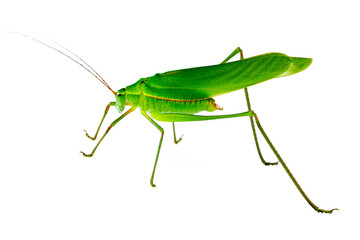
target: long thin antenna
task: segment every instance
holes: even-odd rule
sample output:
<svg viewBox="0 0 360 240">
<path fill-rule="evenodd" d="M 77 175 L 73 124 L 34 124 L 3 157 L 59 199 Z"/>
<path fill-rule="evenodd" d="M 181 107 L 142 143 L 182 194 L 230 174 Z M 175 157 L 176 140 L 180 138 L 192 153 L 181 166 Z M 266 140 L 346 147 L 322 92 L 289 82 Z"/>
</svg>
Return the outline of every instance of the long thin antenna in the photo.
<svg viewBox="0 0 360 240">
<path fill-rule="evenodd" d="M 77 58 L 79 60 L 77 60 L 58 49 L 35 38 L 25 34 L 18 32 L 2 32 L 5 33 L 9 33 L 21 35 L 21 36 L 26 37 L 41 44 L 54 50 L 58 52 L 67 57 L 78 64 L 90 73 L 101 82 L 115 95 L 116 95 L 116 92 L 110 88 L 110 87 L 102 77 L 88 64 L 81 58 L 71 51 L 58 43 L 54 41 L 50 40 L 52 42 L 59 46 Z"/>
</svg>

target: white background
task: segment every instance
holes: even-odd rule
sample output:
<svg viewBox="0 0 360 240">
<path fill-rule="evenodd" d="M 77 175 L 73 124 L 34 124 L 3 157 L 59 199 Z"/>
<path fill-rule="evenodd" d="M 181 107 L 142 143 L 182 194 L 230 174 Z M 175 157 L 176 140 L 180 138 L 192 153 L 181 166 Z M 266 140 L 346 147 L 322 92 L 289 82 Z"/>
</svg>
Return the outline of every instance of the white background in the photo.
<svg viewBox="0 0 360 240">
<path fill-rule="evenodd" d="M 184 134 L 183 141 L 176 146 L 173 142 L 171 123 L 159 123 L 166 130 L 155 179 L 158 188 L 151 188 L 149 182 L 160 134 L 137 110 L 111 130 L 92 159 L 82 157 L 79 151 L 90 152 L 96 143 L 86 138 L 82 128 L 94 134 L 107 103 L 114 100 L 113 95 L 99 82 L 78 65 L 54 51 L 26 38 L 9 34 L 0 33 L 0 150 L 0 239 L 251 239 L 359 239 L 359 161 L 359 63 L 358 8 L 355 1 L 181 1 L 116 1 L 12 1 L 0 3 L 0 30 L 25 32 L 55 40 L 78 54 L 97 70 L 115 90 L 158 72 L 219 63 L 239 45 L 247 57 L 273 51 L 285 53 L 292 56 L 314 58 L 313 64 L 305 71 L 293 76 L 277 79 L 251 87 L 249 91 L 253 108 L 258 114 L 264 128 L 299 182 L 314 203 L 323 209 L 340 208 L 331 215 L 316 213 L 301 196 L 281 166 L 266 167 L 262 165 L 257 155 L 248 118 L 177 124 L 178 135 Z M 247 110 L 242 90 L 217 99 L 217 103 L 225 108 L 223 113 L 233 113 Z M 119 115 L 112 108 L 100 133 Z M 275 157 L 261 138 L 265 159 L 275 161 Z"/>
</svg>

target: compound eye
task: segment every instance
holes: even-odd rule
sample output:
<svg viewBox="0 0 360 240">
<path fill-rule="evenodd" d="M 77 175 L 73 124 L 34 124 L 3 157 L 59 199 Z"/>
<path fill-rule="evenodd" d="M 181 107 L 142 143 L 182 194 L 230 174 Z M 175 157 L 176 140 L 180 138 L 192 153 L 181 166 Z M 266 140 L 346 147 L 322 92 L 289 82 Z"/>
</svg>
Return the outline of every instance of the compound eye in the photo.
<svg viewBox="0 0 360 240">
<path fill-rule="evenodd" d="M 121 89 L 116 92 L 116 96 L 120 96 L 124 94 L 125 92 L 125 88 L 123 88 Z"/>
</svg>

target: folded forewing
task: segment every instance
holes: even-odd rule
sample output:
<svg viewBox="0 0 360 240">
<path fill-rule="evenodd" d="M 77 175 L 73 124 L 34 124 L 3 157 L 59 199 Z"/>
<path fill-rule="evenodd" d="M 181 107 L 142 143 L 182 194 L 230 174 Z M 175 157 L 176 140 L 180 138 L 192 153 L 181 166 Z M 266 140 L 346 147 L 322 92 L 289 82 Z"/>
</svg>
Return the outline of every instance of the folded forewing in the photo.
<svg viewBox="0 0 360 240">
<path fill-rule="evenodd" d="M 220 95 L 260 83 L 273 78 L 285 76 L 293 74 L 303 70 L 309 66 L 312 60 L 309 58 L 295 58 L 279 53 L 270 53 L 224 64 L 178 70 L 166 72 L 161 74 L 157 74 L 147 79 L 143 87 L 143 93 L 151 97 L 173 100 L 188 101 L 208 98 Z"/>
</svg>

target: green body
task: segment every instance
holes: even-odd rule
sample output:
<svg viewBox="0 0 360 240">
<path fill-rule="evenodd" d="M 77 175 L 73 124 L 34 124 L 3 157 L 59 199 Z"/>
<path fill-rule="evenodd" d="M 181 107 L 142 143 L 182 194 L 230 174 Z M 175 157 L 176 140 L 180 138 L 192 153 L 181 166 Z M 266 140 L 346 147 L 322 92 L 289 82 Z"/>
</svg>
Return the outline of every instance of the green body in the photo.
<svg viewBox="0 0 360 240">
<path fill-rule="evenodd" d="M 264 165 L 275 165 L 279 162 L 270 163 L 265 161 L 260 150 L 255 127 L 255 122 L 260 132 L 299 191 L 305 199 L 317 212 L 330 213 L 337 209 L 325 210 L 318 207 L 310 200 L 300 186 L 271 142 L 261 125 L 257 115 L 251 108 L 247 87 L 272 79 L 286 76 L 297 73 L 307 68 L 312 62 L 312 58 L 306 58 L 290 57 L 284 54 L 278 53 L 269 53 L 245 59 L 243 59 L 241 49 L 237 47 L 222 63 L 217 65 L 193 68 L 171 71 L 141 79 L 135 83 L 119 90 L 115 93 L 103 80 L 102 82 L 115 94 L 116 102 L 110 102 L 106 109 L 105 113 L 96 133 L 95 137 L 91 137 L 86 133 L 88 137 L 94 140 L 97 134 L 110 106 L 115 106 L 121 114 L 127 104 L 132 107 L 124 113 L 117 119 L 113 121 L 93 150 L 90 154 L 83 153 L 84 156 L 91 157 L 102 140 L 113 126 L 137 108 L 140 108 L 142 115 L 146 118 L 160 131 L 161 135 L 153 171 L 150 181 L 151 185 L 155 187 L 153 181 L 164 134 L 163 128 L 157 124 L 154 120 L 173 123 L 174 141 L 177 144 L 182 138 L 176 139 L 174 122 L 196 121 L 200 121 L 249 116 L 256 146 L 260 158 Z M 214 97 L 234 91 L 244 89 L 247 103 L 248 111 L 240 113 L 224 115 L 197 115 L 197 113 L 204 111 L 212 112 L 221 109 L 215 102 Z M 239 52 L 241 61 L 225 63 Z"/>
<path fill-rule="evenodd" d="M 160 74 L 156 74 L 152 77 L 144 78 L 129 86 L 124 89 L 120 89 L 116 94 L 116 107 L 120 113 L 126 104 L 139 108 L 143 111 L 148 112 L 155 119 L 159 121 L 172 122 L 193 121 L 190 119 L 180 119 L 176 120 L 167 118 L 162 113 L 173 113 L 194 114 L 204 111 L 212 112 L 219 109 L 215 103 L 213 97 L 248 87 L 265 81 L 271 79 L 290 75 L 301 71 L 308 67 L 311 63 L 313 59 L 292 57 L 279 53 L 269 53 L 254 57 L 228 63 L 202 67 L 193 68 L 171 71 Z"/>
<path fill-rule="evenodd" d="M 54 50 L 64 55 L 80 65 L 101 82 L 115 95 L 116 101 L 108 104 L 94 137 L 89 136 L 85 130 L 86 136 L 93 140 L 96 139 L 101 126 L 111 106 L 115 106 L 120 113 L 128 106 L 132 107 L 111 123 L 90 154 L 81 153 L 87 157 L 92 157 L 102 140 L 115 125 L 136 109 L 140 108 L 143 116 L 154 126 L 158 129 L 161 134 L 154 166 L 150 181 L 151 186 L 155 187 L 153 181 L 164 134 L 164 129 L 153 120 L 173 123 L 174 141 L 177 145 L 183 138 L 176 139 L 174 122 L 199 121 L 241 117 L 249 117 L 256 146 L 260 159 L 264 165 L 274 165 L 281 164 L 301 194 L 314 210 L 325 213 L 331 213 L 337 209 L 325 210 L 318 207 L 309 199 L 296 180 L 271 142 L 261 125 L 256 113 L 252 110 L 247 87 L 275 78 L 283 77 L 303 71 L 311 64 L 312 59 L 292 57 L 279 53 L 270 53 L 244 59 L 242 50 L 237 48 L 223 61 L 217 65 L 193 68 L 171 71 L 141 79 L 133 84 L 115 92 L 95 70 L 75 54 L 65 48 L 74 58 L 52 46 L 22 33 L 15 33 L 25 37 L 29 38 Z M 224 115 L 196 115 L 203 111 L 211 112 L 222 109 L 215 103 L 214 97 L 234 91 L 244 88 L 248 111 L 239 113 Z M 272 163 L 265 161 L 260 150 L 255 125 L 279 161 Z M 226 63 L 237 54 L 240 54 L 240 61 Z"/>
</svg>

